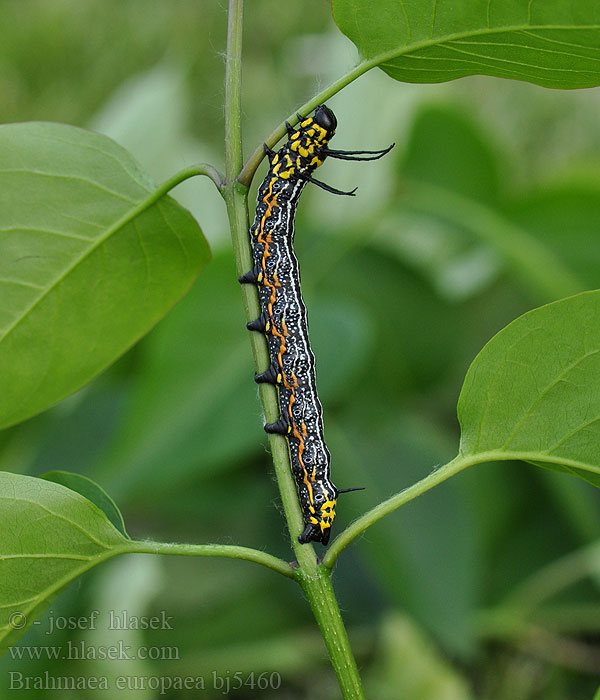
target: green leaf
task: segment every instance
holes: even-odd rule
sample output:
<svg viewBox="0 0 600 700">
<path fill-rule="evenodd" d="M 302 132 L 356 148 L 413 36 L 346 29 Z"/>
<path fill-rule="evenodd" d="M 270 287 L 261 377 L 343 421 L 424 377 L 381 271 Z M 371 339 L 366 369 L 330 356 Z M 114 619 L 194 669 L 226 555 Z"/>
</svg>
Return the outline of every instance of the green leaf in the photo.
<svg viewBox="0 0 600 700">
<path fill-rule="evenodd" d="M 546 305 L 525 314 L 500 331 L 481 351 L 468 370 L 458 404 L 458 414 L 461 426 L 460 458 L 475 457 L 479 461 L 498 459 L 518 459 L 559 471 L 574 474 L 600 487 L 600 290 L 584 293 Z"/>
<path fill-rule="evenodd" d="M 156 189 L 127 152 L 106 137 L 69 126 L 45 123 L 0 125 L 0 386 L 0 427 L 11 425 L 43 410 L 89 381 L 147 332 L 187 290 L 210 256 L 200 229 L 189 213 L 168 197 L 152 197 Z"/>
<path fill-rule="evenodd" d="M 78 493 L 93 503 L 100 509 L 119 532 L 126 537 L 128 537 L 122 515 L 114 500 L 97 484 L 86 476 L 75 473 L 57 470 L 54 470 L 42 475 L 40 478 L 62 485 Z"/>
<path fill-rule="evenodd" d="M 600 85 L 600 48 L 598 40 L 600 21 L 596 1 L 588 0 L 534 2 L 530 0 L 454 2 L 450 0 L 431 0 L 427 2 L 405 2 L 401 0 L 379 0 L 375 7 L 372 0 L 332 0 L 333 16 L 341 31 L 355 43 L 362 57 L 372 65 L 377 65 L 395 79 L 407 82 L 435 83 L 478 74 L 521 80 L 552 88 L 582 88 Z"/>
<path fill-rule="evenodd" d="M 41 612 L 74 579 L 100 562 L 127 550 L 129 542 L 109 521 L 99 508 L 79 494 L 60 485 L 41 479 L 0 471 L 0 655 L 16 641 Z"/>
</svg>

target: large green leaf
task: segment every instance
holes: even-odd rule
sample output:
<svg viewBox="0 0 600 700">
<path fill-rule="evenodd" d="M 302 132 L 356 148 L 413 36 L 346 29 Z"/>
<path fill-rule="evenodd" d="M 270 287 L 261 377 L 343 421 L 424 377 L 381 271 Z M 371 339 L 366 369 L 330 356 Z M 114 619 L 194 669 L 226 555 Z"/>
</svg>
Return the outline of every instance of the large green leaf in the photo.
<svg viewBox="0 0 600 700">
<path fill-rule="evenodd" d="M 600 291 L 592 291 L 567 298 L 528 312 L 499 332 L 482 350 L 469 368 L 458 404 L 458 413 L 462 431 L 460 451 L 462 459 L 472 457 L 478 461 L 501 459 L 521 459 L 549 468 L 577 475 L 600 487 Z"/>
<path fill-rule="evenodd" d="M 186 291 L 210 256 L 207 245 L 193 217 L 167 196 L 153 203 L 151 195 L 156 189 L 125 150 L 104 136 L 65 125 L 42 123 L 0 125 L 0 387 L 0 427 L 8 426 L 41 411 L 86 383 L 148 331 Z"/>
<path fill-rule="evenodd" d="M 395 79 L 410 82 L 440 82 L 475 74 L 480 74 L 522 80 L 553 88 L 581 88 L 600 85 L 600 18 L 595 0 L 547 0 L 535 2 L 531 0 L 510 0 L 494 2 L 490 0 L 430 0 L 426 2 L 405 0 L 331 0 L 335 20 L 342 31 L 356 44 L 362 57 L 381 68 Z"/>
<path fill-rule="evenodd" d="M 0 654 L 5 652 L 53 599 L 74 579 L 97 564 L 132 547 L 129 541 L 111 523 L 99 508 L 79 494 L 58 484 L 31 477 L 0 472 Z"/>
</svg>

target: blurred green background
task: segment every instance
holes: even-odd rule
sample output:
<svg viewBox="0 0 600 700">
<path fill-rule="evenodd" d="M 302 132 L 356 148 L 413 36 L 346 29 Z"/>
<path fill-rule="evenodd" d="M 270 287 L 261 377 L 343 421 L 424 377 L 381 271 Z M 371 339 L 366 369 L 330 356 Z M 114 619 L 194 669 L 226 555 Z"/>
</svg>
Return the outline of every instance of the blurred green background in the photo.
<svg viewBox="0 0 600 700">
<path fill-rule="evenodd" d="M 341 500 L 335 529 L 455 456 L 459 440 L 455 408 L 464 374 L 477 351 L 497 331 L 522 312 L 565 294 L 559 283 L 551 294 L 514 262 L 507 230 L 546 249 L 572 274 L 578 289 L 600 288 L 600 91 L 559 92 L 502 80 L 475 77 L 437 86 L 402 85 L 373 70 L 329 102 L 339 119 L 335 148 L 376 150 L 396 141 L 395 151 L 378 163 L 326 163 L 320 176 L 336 188 L 360 187 L 356 199 L 340 201 L 314 187 L 305 191 L 297 218 L 297 244 L 336 485 L 368 487 Z M 600 680 L 600 549 L 600 497 L 584 482 L 517 462 L 474 466 L 372 528 L 340 558 L 333 579 L 370 700 L 591 700 Z M 209 181 L 193 180 L 173 193 L 199 219 L 215 257 L 186 298 L 141 342 L 89 386 L 42 415 L 0 434 L 0 470 L 37 475 L 56 468 L 89 474 L 119 502 L 131 536 L 169 541 L 239 543 L 292 558 L 264 434 L 223 204 Z M 239 689 L 229 698 L 336 698 L 340 695 L 307 604 L 296 585 L 242 561 L 166 558 L 135 555 L 108 563 L 69 588 L 19 644 L 24 657 L 0 659 L 0 688 L 8 692 L 11 670 L 30 677 L 48 671 L 54 676 L 203 676 L 206 690 L 160 694 L 149 687 L 120 691 L 124 698 L 224 697 L 213 679 L 237 673 L 280 673 L 279 690 Z M 226 3 L 202 0 L 0 0 L 0 121 L 56 120 L 100 130 L 130 150 L 158 182 L 193 161 L 208 161 L 223 168 L 223 86 Z M 256 0 L 247 3 L 244 60 L 244 132 L 246 156 L 290 113 L 354 63 L 354 47 L 335 29 L 325 0 L 294 3 Z M 135 661 L 47 659 L 41 647 L 66 645 L 68 640 L 94 647 L 118 643 L 175 648 L 177 658 Z M 173 616 L 172 631 L 108 631 L 105 616 L 95 631 L 53 629 L 53 618 L 88 615 L 95 610 Z M 20 690 L 19 698 L 92 698 L 98 691 Z"/>
</svg>

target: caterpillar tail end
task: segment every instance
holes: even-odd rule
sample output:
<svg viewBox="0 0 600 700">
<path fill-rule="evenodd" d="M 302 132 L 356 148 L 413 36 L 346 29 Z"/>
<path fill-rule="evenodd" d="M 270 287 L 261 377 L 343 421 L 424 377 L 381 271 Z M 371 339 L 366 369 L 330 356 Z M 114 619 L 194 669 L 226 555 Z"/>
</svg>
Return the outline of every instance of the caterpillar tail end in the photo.
<svg viewBox="0 0 600 700">
<path fill-rule="evenodd" d="M 329 541 L 331 532 L 330 528 L 326 528 L 323 532 L 318 524 L 308 523 L 305 529 L 298 537 L 298 541 L 303 545 L 312 541 L 319 542 L 324 545 L 327 545 Z"/>
</svg>

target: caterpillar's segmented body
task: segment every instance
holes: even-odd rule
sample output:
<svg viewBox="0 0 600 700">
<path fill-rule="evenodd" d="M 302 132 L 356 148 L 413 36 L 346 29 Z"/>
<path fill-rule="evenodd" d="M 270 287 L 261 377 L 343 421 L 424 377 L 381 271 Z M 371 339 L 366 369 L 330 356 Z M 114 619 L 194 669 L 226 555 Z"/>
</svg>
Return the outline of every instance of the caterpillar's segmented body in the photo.
<svg viewBox="0 0 600 700">
<path fill-rule="evenodd" d="M 295 210 L 301 193 L 307 182 L 311 181 L 335 193 L 344 194 L 312 179 L 311 174 L 328 155 L 349 160 L 364 160 L 355 156 L 357 152 L 331 151 L 326 147 L 337 125 L 334 114 L 323 104 L 315 109 L 315 116 L 303 119 L 297 129 L 288 128 L 289 140 L 277 153 L 269 152 L 270 169 L 259 189 L 255 217 L 250 233 L 255 268 L 239 278 L 241 283 L 257 283 L 262 312 L 259 318 L 248 324 L 248 329 L 266 333 L 271 361 L 270 367 L 255 377 L 257 382 L 268 382 L 277 386 L 281 416 L 275 423 L 265 425 L 265 431 L 284 435 L 288 440 L 293 474 L 296 482 L 306 530 L 299 537 L 300 542 L 318 541 L 327 545 L 335 512 L 336 499 L 339 492 L 330 480 L 330 455 L 324 440 L 322 410 L 316 387 L 315 360 L 309 342 L 306 308 L 301 295 L 299 267 L 293 247 Z M 376 152 L 379 158 L 387 151 Z"/>
</svg>

